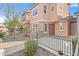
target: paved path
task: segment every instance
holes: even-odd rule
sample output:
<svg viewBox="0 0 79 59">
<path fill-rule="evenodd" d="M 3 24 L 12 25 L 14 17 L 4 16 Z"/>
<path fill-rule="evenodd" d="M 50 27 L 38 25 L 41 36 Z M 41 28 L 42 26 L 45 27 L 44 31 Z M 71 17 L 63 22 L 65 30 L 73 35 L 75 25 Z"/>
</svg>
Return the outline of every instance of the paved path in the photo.
<svg viewBox="0 0 79 59">
<path fill-rule="evenodd" d="M 24 42 L 22 41 L 14 41 L 12 42 L 5 42 L 0 44 L 0 50 L 3 52 L 0 52 L 0 56 L 7 56 L 8 55 L 16 52 L 24 49 Z"/>
<path fill-rule="evenodd" d="M 8 48 L 21 44 L 25 42 L 21 41 L 14 41 L 12 42 L 8 42 L 0 43 L 0 49 L 3 48 Z"/>
<path fill-rule="evenodd" d="M 9 55 L 6 56 L 25 56 L 24 51 L 23 50 L 21 50 L 17 52 L 14 51 L 15 53 L 12 52 L 10 50 L 12 50 L 13 51 L 13 50 L 16 50 L 16 48 L 15 48 L 18 45 L 22 44 L 22 45 L 24 44 L 24 41 L 13 41 L 13 42 L 5 42 L 0 44 L 0 49 L 4 48 L 4 49 L 9 49 L 8 52 L 5 52 L 8 53 Z M 40 47 L 38 47 L 36 54 L 34 56 L 56 56 L 53 54 L 42 48 Z M 13 54 L 9 54 L 9 52 Z M 9 48 L 10 48 L 10 49 Z M 11 48 L 12 48 L 12 49 Z M 19 49 L 19 48 L 18 48 Z"/>
<path fill-rule="evenodd" d="M 23 33 L 19 33 L 15 35 L 15 40 L 13 35 L 6 36 L 3 38 L 3 42 L 7 42 L 18 41 L 23 41 L 28 39 L 30 37 L 26 37 Z"/>
</svg>

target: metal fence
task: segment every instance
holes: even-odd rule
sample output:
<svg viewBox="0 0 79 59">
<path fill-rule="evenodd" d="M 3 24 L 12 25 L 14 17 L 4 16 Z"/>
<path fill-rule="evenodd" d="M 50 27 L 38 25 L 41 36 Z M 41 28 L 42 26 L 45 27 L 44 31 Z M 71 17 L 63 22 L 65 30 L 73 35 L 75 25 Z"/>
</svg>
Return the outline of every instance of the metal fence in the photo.
<svg viewBox="0 0 79 59">
<path fill-rule="evenodd" d="M 64 37 L 59 37 L 55 36 L 45 35 L 46 36 L 37 34 L 35 35 L 36 37 L 37 40 L 38 38 L 38 43 L 43 45 L 59 53 L 63 53 L 61 54 L 68 56 L 73 56 L 74 55 L 77 41 L 76 39 L 78 38 L 74 38 Z M 32 38 L 33 38 L 33 37 L 32 36 Z"/>
<path fill-rule="evenodd" d="M 55 38 L 51 37 L 53 38 L 49 37 L 43 37 L 38 39 L 38 43 L 43 45 L 49 48 L 54 50 L 59 53 L 60 51 L 64 54 L 62 55 L 69 55 L 69 56 L 73 55 L 73 49 L 71 48 L 73 48 L 72 44 L 73 46 L 72 39 L 61 38 L 59 37 L 60 38 L 56 37 L 58 38 L 53 37 Z"/>
<path fill-rule="evenodd" d="M 70 56 L 74 56 L 76 46 L 77 42 L 77 37 L 76 36 L 74 37 L 59 37 L 51 35 L 46 34 L 41 32 L 38 33 L 38 32 L 32 34 L 32 40 L 33 38 L 38 40 L 38 43 L 43 45 L 59 53 L 63 53 L 63 55 Z"/>
</svg>

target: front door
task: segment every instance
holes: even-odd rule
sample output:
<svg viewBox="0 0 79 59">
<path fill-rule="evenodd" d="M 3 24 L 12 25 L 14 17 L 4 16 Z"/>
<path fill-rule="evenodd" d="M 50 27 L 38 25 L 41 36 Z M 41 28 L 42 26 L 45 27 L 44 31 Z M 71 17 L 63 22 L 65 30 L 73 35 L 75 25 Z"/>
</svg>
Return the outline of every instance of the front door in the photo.
<svg viewBox="0 0 79 59">
<path fill-rule="evenodd" d="M 55 24 L 49 24 L 49 33 L 50 35 L 54 35 L 55 33 Z"/>
</svg>

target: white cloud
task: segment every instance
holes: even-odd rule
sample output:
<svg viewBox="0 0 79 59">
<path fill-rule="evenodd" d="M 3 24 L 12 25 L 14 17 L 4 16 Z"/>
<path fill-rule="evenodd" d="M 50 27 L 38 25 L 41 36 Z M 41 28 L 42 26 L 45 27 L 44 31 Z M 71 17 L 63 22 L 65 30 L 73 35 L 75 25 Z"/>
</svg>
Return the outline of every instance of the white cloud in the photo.
<svg viewBox="0 0 79 59">
<path fill-rule="evenodd" d="M 0 17 L 0 23 L 3 23 L 4 22 L 4 18 L 2 17 Z"/>
<path fill-rule="evenodd" d="M 70 4 L 70 7 L 77 7 L 78 6 L 77 3 L 74 3 Z"/>
</svg>

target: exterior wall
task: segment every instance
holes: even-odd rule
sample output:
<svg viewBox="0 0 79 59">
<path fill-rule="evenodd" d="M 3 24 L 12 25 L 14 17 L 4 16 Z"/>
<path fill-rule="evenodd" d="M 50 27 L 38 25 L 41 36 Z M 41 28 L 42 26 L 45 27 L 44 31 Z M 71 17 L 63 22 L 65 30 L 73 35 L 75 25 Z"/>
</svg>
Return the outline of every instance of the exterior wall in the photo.
<svg viewBox="0 0 79 59">
<path fill-rule="evenodd" d="M 75 35 L 77 32 L 77 22 L 73 22 L 72 24 L 71 22 L 71 35 Z"/>
<path fill-rule="evenodd" d="M 59 19 L 58 17 L 61 17 L 61 18 L 66 18 L 67 16 L 69 16 L 69 13 L 68 13 L 68 4 L 65 4 L 65 3 L 58 3 L 56 4 L 56 3 L 38 3 L 37 5 L 30 9 L 29 19 L 31 24 L 30 26 L 30 28 L 32 32 L 32 28 L 33 26 L 32 25 L 37 23 L 39 23 L 38 25 L 40 25 L 39 27 L 41 27 L 44 30 L 44 25 L 40 23 L 40 20 L 43 21 L 47 22 L 49 25 L 48 25 L 48 31 L 49 31 L 49 34 L 53 33 L 52 34 L 55 34 L 56 36 L 64 36 L 65 37 L 68 36 L 70 34 L 70 29 L 69 29 L 70 27 L 69 27 L 70 23 L 69 22 L 66 22 L 63 24 L 63 31 L 60 31 L 58 30 L 58 24 L 57 23 L 55 25 L 53 25 L 53 22 L 55 22 L 58 21 Z M 33 16 L 32 12 L 33 13 L 33 9 L 37 8 L 38 11 L 38 15 Z M 46 9 L 47 13 L 46 14 L 44 13 L 44 5 L 46 5 L 47 8 L 47 10 Z M 52 27 L 50 23 L 52 23 Z M 53 11 L 52 11 L 52 8 L 53 8 Z M 38 30 L 40 30 L 39 28 Z M 60 19 L 61 20 L 61 19 Z M 42 25 L 42 26 L 41 26 Z"/>
<path fill-rule="evenodd" d="M 43 18 L 43 9 L 42 4 L 38 4 L 38 5 L 34 7 L 31 11 L 31 18 L 30 19 L 32 23 L 36 21 L 44 19 Z M 38 15 L 33 16 L 33 15 L 32 12 L 33 14 L 33 9 L 35 9 L 36 7 L 38 11 Z"/>
<path fill-rule="evenodd" d="M 69 16 L 68 8 L 68 4 L 66 3 L 57 3 L 57 16 L 64 18 L 68 16 Z"/>
<path fill-rule="evenodd" d="M 68 36 L 71 35 L 71 21 L 68 21 Z"/>
<path fill-rule="evenodd" d="M 71 33 L 71 26 L 70 21 L 66 21 L 66 22 L 62 20 L 61 22 L 63 23 L 63 31 L 59 31 L 59 24 L 57 22 L 55 25 L 55 35 L 57 36 L 61 36 L 66 37 L 70 35 Z M 60 18 L 67 18 L 65 17 L 69 16 L 68 8 L 68 4 L 62 3 L 58 3 L 57 6 L 57 21 L 60 20 L 62 19 Z"/>
<path fill-rule="evenodd" d="M 30 26 L 31 26 L 30 21 L 30 17 L 31 13 L 30 15 L 31 10 L 29 9 L 28 8 L 27 12 L 23 13 L 22 16 L 23 17 L 21 23 L 22 27 L 27 31 L 29 32 L 26 33 L 25 31 L 26 34 L 25 35 L 29 36 L 31 31 Z"/>
<path fill-rule="evenodd" d="M 46 20 L 48 22 L 53 22 L 57 20 L 56 11 L 57 13 L 56 9 L 57 11 L 56 6 L 58 6 L 54 3 L 42 3 L 40 4 L 39 4 L 32 9 L 33 10 L 35 8 L 39 9 L 38 10 L 38 15 L 34 16 L 32 16 L 32 12 L 33 13 L 31 10 L 31 22 L 37 21 L 40 20 Z M 44 5 L 46 5 L 47 9 L 47 13 L 45 15 L 44 10 Z M 52 8 L 53 6 L 53 10 L 52 12 Z"/>
<path fill-rule="evenodd" d="M 50 3 L 49 10 L 49 16 L 48 14 L 49 20 L 48 18 L 49 22 L 53 22 L 57 21 L 57 4 L 55 3 Z M 52 10 L 53 7 L 53 12 Z"/>
<path fill-rule="evenodd" d="M 45 4 L 39 4 L 36 6 L 31 10 L 31 15 L 30 20 L 32 24 L 31 27 L 32 30 L 33 24 L 37 24 L 39 29 L 40 27 L 41 29 L 41 31 L 44 32 L 44 24 L 48 22 L 49 21 L 48 17 L 49 19 L 48 15 L 49 17 L 49 9 L 48 11 L 49 7 L 49 4 L 43 3 Z M 38 12 L 38 15 L 33 16 L 33 14 L 32 16 L 33 10 L 35 8 L 37 8 Z M 44 10 L 44 5 L 46 5 L 47 9 L 47 13 L 45 15 Z M 40 31 L 40 29 L 37 30 Z M 46 33 L 46 32 L 45 31 L 45 33 Z"/>
<path fill-rule="evenodd" d="M 69 27 L 68 22 L 64 22 L 63 25 L 63 31 L 59 31 L 59 24 L 57 22 L 55 25 L 55 35 L 58 36 L 67 37 L 69 35 L 68 30 L 68 25 Z"/>
<path fill-rule="evenodd" d="M 45 20 L 45 22 L 48 22 L 48 24 L 50 24 L 51 22 L 55 22 L 57 20 L 57 16 L 56 16 L 56 4 L 55 3 L 52 4 L 52 3 L 43 3 L 43 4 L 39 4 L 33 8 L 31 11 L 31 17 L 30 17 L 31 19 L 30 20 L 31 20 L 31 22 L 33 24 L 33 23 L 36 23 L 36 21 L 39 21 L 40 20 L 42 21 Z M 37 8 L 38 9 L 38 15 L 35 16 L 32 16 L 32 14 L 33 12 L 32 11 L 34 8 Z M 51 30 L 54 28 L 51 26 L 52 28 L 50 28 L 48 27 L 48 30 L 50 33 L 52 32 L 54 34 L 54 31 Z M 47 11 L 46 14 L 44 13 L 44 5 L 46 5 L 47 8 L 46 12 Z M 53 7 L 53 11 L 52 11 L 52 7 Z M 41 24 L 41 23 L 40 23 Z M 42 26 L 43 26 L 43 25 Z M 49 26 L 49 25 L 48 25 Z M 32 27 L 32 26 L 31 27 Z M 41 27 L 42 28 L 42 27 Z M 44 29 L 44 28 L 43 29 Z"/>
</svg>

